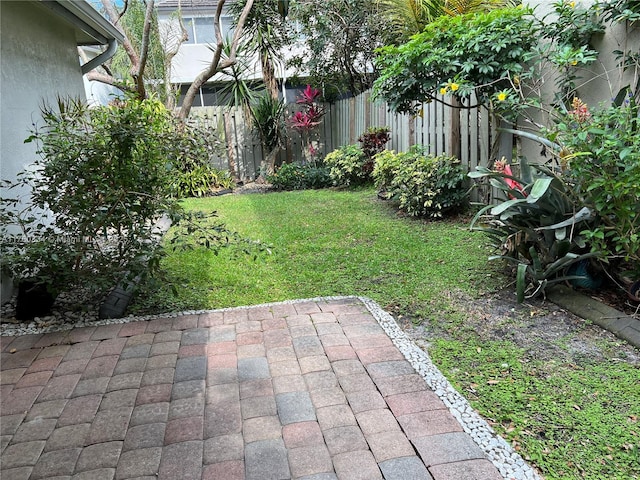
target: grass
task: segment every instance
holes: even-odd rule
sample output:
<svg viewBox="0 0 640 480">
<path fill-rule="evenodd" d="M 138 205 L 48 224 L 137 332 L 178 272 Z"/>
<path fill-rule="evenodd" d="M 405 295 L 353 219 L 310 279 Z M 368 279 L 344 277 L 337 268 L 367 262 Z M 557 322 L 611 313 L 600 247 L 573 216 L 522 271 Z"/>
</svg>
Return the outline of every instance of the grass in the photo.
<svg viewBox="0 0 640 480">
<path fill-rule="evenodd" d="M 525 352 L 508 342 L 468 340 L 436 340 L 429 354 L 447 377 L 482 415 L 528 460 L 540 468 L 547 479 L 612 479 L 625 480 L 640 478 L 640 462 L 638 413 L 640 408 L 640 389 L 638 367 L 622 362 L 615 365 L 585 362 L 580 365 L 531 360 Z"/>
<path fill-rule="evenodd" d="M 640 479 L 640 373 L 637 367 L 615 358 L 600 362 L 540 359 L 510 342 L 484 336 L 465 303 L 456 301 L 460 294 L 474 299 L 501 286 L 506 280 L 488 264 L 482 236 L 469 232 L 465 221 L 427 222 L 398 217 L 387 205 L 378 201 L 372 189 L 356 191 L 308 191 L 258 195 L 229 196 L 187 200 L 187 208 L 219 211 L 221 220 L 242 235 L 273 245 L 273 255 L 252 260 L 223 251 L 217 256 L 205 250 L 169 254 L 165 263 L 178 288 L 178 297 L 172 295 L 168 287 L 143 292 L 134 308 L 141 312 L 229 307 L 320 296 L 359 295 L 371 298 L 397 317 L 406 316 L 434 331 L 428 353 L 454 385 L 488 421 L 549 479 Z M 515 312 L 504 329 L 521 321 Z"/>
<path fill-rule="evenodd" d="M 482 285 L 498 284 L 486 267 L 486 253 L 477 234 L 469 232 L 466 223 L 429 223 L 397 217 L 382 203 L 377 202 L 373 190 L 349 191 L 308 191 L 259 195 L 239 195 L 187 200 L 186 205 L 190 209 L 216 210 L 224 224 L 242 235 L 272 245 L 273 254 L 253 260 L 222 251 L 219 255 L 203 250 L 171 254 L 164 264 L 177 281 L 179 295 L 173 298 L 167 289 L 150 296 L 145 293 L 146 301 L 133 307 L 147 312 L 153 310 L 159 311 L 227 307 L 322 296 L 356 295 L 367 296 L 395 312 L 424 314 L 442 305 L 441 292 L 457 289 L 475 293 Z"/>
</svg>

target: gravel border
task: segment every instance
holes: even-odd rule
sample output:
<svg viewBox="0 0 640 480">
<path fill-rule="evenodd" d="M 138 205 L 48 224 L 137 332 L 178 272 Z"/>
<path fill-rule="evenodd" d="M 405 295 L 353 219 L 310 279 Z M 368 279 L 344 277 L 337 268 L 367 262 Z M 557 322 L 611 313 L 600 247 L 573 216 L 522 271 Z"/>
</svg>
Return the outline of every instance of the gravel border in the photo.
<svg viewBox="0 0 640 480">
<path fill-rule="evenodd" d="M 74 323 L 57 323 L 41 326 L 36 322 L 18 324 L 6 323 L 0 324 L 0 336 L 14 336 L 70 330 L 74 328 L 150 320 L 158 318 L 173 318 L 184 315 L 240 310 L 286 304 L 356 299 L 363 303 L 407 360 L 424 379 L 428 385 L 441 399 L 461 425 L 463 429 L 485 453 L 506 480 L 542 480 L 541 476 L 501 437 L 490 426 L 471 406 L 468 402 L 449 382 L 431 360 L 427 353 L 414 343 L 399 326 L 393 317 L 385 311 L 375 302 L 367 297 L 353 296 L 337 296 L 335 297 L 321 297 L 211 310 L 196 310 L 144 316 L 132 316 L 116 319 L 96 320 L 92 318 L 81 319 Z"/>
</svg>

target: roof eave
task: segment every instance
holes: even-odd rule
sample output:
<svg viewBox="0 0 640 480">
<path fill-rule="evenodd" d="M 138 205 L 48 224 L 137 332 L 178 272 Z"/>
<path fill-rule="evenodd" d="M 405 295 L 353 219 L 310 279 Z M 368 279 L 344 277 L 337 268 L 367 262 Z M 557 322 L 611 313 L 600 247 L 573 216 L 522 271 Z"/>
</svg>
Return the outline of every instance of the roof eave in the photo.
<svg viewBox="0 0 640 480">
<path fill-rule="evenodd" d="M 121 44 L 124 40 L 124 36 L 120 31 L 89 4 L 85 1 L 61 0 L 40 0 L 42 4 L 46 6 L 74 25 L 83 35 L 78 37 L 78 45 L 108 45 L 112 40 L 116 40 Z"/>
</svg>

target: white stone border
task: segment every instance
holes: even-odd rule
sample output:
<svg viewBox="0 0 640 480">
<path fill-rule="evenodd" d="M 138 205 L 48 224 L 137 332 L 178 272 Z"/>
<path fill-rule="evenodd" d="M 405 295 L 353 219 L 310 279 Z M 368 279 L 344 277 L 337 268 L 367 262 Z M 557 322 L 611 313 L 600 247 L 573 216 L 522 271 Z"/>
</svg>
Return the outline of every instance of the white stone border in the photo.
<svg viewBox="0 0 640 480">
<path fill-rule="evenodd" d="M 144 316 L 88 321 L 81 321 L 71 324 L 57 324 L 42 328 L 30 328 L 23 324 L 0 324 L 0 335 L 21 335 L 37 333 L 47 333 L 70 330 L 75 328 L 145 321 L 161 318 L 174 318 L 178 316 L 251 309 L 279 305 L 354 299 L 362 302 L 411 365 L 425 380 L 427 384 L 441 399 L 463 428 L 486 454 L 506 480 L 542 480 L 541 476 L 530 466 L 521 457 L 503 438 L 496 434 L 491 427 L 471 406 L 468 402 L 451 384 L 433 363 L 427 353 L 417 346 L 398 325 L 395 319 L 370 298 L 357 296 L 335 296 L 294 300 L 208 310 L 196 310 Z"/>
<path fill-rule="evenodd" d="M 377 303 L 367 297 L 358 297 L 376 319 L 392 341 L 418 373 L 423 377 L 430 388 L 438 395 L 461 425 L 464 431 L 471 436 L 506 480 L 542 480 L 541 476 L 530 466 L 521 457 L 503 438 L 496 434 L 491 427 L 471 406 L 468 402 L 450 383 L 433 363 L 427 353 L 415 344 L 398 325 L 394 318 L 380 307 Z"/>
</svg>

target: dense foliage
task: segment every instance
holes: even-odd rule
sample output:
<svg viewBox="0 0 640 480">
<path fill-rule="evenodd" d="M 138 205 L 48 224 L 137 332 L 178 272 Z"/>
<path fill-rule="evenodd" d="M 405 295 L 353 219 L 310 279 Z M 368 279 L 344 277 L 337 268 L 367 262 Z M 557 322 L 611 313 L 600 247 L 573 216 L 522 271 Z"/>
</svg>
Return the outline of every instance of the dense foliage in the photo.
<svg viewBox="0 0 640 480">
<path fill-rule="evenodd" d="M 335 150 L 327 155 L 324 160 L 325 165 L 330 168 L 330 174 L 336 186 L 348 186 L 365 184 L 370 182 L 373 169 L 373 163 L 364 153 L 362 149 L 359 145 L 346 145 Z"/>
<path fill-rule="evenodd" d="M 391 138 L 389 127 L 369 127 L 362 133 L 358 139 L 364 154 L 373 161 L 375 155 L 383 151 Z"/>
<path fill-rule="evenodd" d="M 496 10 L 488 13 L 441 17 L 426 26 L 423 32 L 415 36 L 408 42 L 399 46 L 387 46 L 380 49 L 376 64 L 381 73 L 374 86 L 375 95 L 384 98 L 392 109 L 399 112 L 415 112 L 420 102 L 432 100 L 438 91 L 442 94 L 452 92 L 459 98 L 464 99 L 474 93 L 482 104 L 487 102 L 491 96 L 512 85 L 509 78 L 519 75 L 525 68 L 526 56 L 539 39 L 539 27 L 527 8 L 509 8 Z"/>
<path fill-rule="evenodd" d="M 206 196 L 220 189 L 228 189 L 233 187 L 234 183 L 228 171 L 223 171 L 213 166 L 214 160 L 224 154 L 223 145 L 212 126 L 205 121 L 191 122 L 176 126 L 172 148 L 171 158 L 173 158 L 172 166 L 175 170 L 173 176 L 173 194 L 179 197 Z"/>
<path fill-rule="evenodd" d="M 161 273 L 160 262 L 163 252 L 158 243 L 157 222 L 163 217 L 173 222 L 183 222 L 187 231 L 196 232 L 200 227 L 184 214 L 175 196 L 175 178 L 179 169 L 194 151 L 181 151 L 187 140 L 183 127 L 158 100 L 133 100 L 119 101 L 107 107 L 88 108 L 81 101 L 59 100 L 57 108 L 43 107 L 44 124 L 27 141 L 37 141 L 40 157 L 13 182 L 5 181 L 0 213 L 3 253 L 2 268 L 18 282 L 27 279 L 46 286 L 53 294 L 80 286 L 101 294 L 121 282 L 125 284 Z M 200 232 L 195 242 L 214 249 L 229 243 L 234 237 L 221 224 L 213 222 Z M 8 198 L 12 190 L 25 190 L 26 197 Z M 175 237 L 173 244 L 179 246 L 184 238 Z"/>
<path fill-rule="evenodd" d="M 267 176 L 267 181 L 277 190 L 294 190 L 315 189 L 324 188 L 332 186 L 333 182 L 328 168 L 324 166 L 316 166 L 308 164 L 290 163 L 286 163 L 279 167 L 274 174 Z"/>
<path fill-rule="evenodd" d="M 386 23 L 379 20 L 375 10 L 375 3 L 369 0 L 319 0 L 301 1 L 291 1 L 290 14 L 291 18 L 299 29 L 300 54 L 296 55 L 289 64 L 295 67 L 321 89 L 325 99 L 329 101 L 345 94 L 356 95 L 370 88 L 375 77 L 373 63 L 375 49 L 382 45 L 382 33 L 386 27 Z"/>
<path fill-rule="evenodd" d="M 383 190 L 385 197 L 399 202 L 399 208 L 411 216 L 424 216 L 432 218 L 440 218 L 447 213 L 462 209 L 468 200 L 468 194 L 465 188 L 465 173 L 458 159 L 450 157 L 429 155 L 426 148 L 421 146 L 413 146 L 408 152 L 397 153 L 388 150 L 378 154 L 375 158 L 375 165 L 373 176 L 379 189 Z"/>
<path fill-rule="evenodd" d="M 568 112 L 557 125 L 553 138 L 562 145 L 561 159 L 565 165 L 565 174 L 575 196 L 597 215 L 597 221 L 581 232 L 590 244 L 592 250 L 600 252 L 604 258 L 632 261 L 640 271 L 640 136 L 638 110 L 632 95 L 628 94 L 622 104 L 589 111 L 588 106 L 577 100 L 575 109 Z"/>
<path fill-rule="evenodd" d="M 509 165 L 502 161 L 496 163 L 493 171 L 481 166 L 468 174 L 473 178 L 488 178 L 491 185 L 500 192 L 499 203 L 482 208 L 473 219 L 471 227 L 487 234 L 496 253 L 491 259 L 505 260 L 513 266 L 516 273 L 516 288 L 519 301 L 523 301 L 525 297 L 543 293 L 548 285 L 573 279 L 566 276 L 566 270 L 574 264 L 594 257 L 598 253 L 589 253 L 586 240 L 579 232 L 593 223 L 593 212 L 581 203 L 573 191 L 573 187 L 560 175 L 541 165 L 529 165 L 525 160 L 520 163 L 521 173 L 519 177 L 514 175 Z"/>
</svg>

